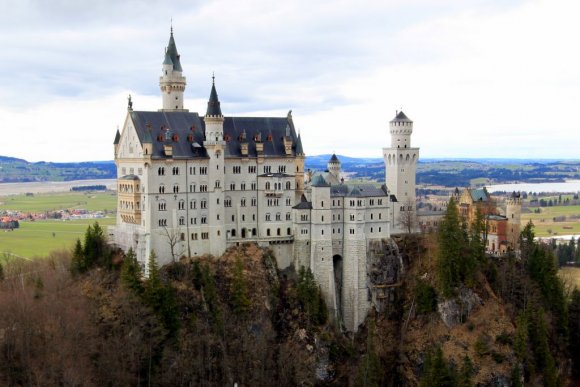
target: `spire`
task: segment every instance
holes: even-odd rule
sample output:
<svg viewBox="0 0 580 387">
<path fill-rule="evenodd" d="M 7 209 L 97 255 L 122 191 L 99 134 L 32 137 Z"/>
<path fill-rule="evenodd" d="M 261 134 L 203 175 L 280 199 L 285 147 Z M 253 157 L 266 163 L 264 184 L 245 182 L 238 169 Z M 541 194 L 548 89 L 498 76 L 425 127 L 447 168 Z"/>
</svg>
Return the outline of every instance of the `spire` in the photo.
<svg viewBox="0 0 580 387">
<path fill-rule="evenodd" d="M 120 134 L 118 126 L 117 129 L 114 141 L 114 145 L 115 145 L 119 144 L 120 138 Z"/>
<path fill-rule="evenodd" d="M 212 87 L 209 99 L 208 104 L 206 115 L 207 116 L 223 116 L 221 111 L 220 104 L 215 86 L 215 75 L 212 75 Z"/>
<path fill-rule="evenodd" d="M 301 136 L 299 132 L 298 135 L 296 145 L 296 155 L 304 155 L 303 147 L 302 145 Z"/>
<path fill-rule="evenodd" d="M 169 64 L 173 65 L 173 70 L 176 71 L 182 72 L 182 68 L 180 62 L 180 55 L 178 54 L 173 34 L 173 27 L 171 26 L 170 32 L 170 36 L 168 45 L 166 49 L 165 56 L 163 64 Z"/>
</svg>

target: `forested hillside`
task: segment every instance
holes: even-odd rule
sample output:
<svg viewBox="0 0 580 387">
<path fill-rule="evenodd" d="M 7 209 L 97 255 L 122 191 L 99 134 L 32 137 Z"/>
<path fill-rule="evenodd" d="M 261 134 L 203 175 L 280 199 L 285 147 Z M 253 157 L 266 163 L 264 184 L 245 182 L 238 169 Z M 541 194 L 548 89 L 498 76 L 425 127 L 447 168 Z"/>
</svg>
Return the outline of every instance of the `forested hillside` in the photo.
<svg viewBox="0 0 580 387">
<path fill-rule="evenodd" d="M 357 334 L 341 332 L 328 314 L 311 273 L 305 269 L 277 271 L 272 251 L 248 244 L 228 250 L 223 257 L 184 258 L 160 269 L 153 254 L 147 266 L 148 278 L 144 278 L 132 252 L 125 255 L 108 249 L 98 223 L 89 228 L 72 252 L 54 252 L 47 260 L 2 262 L 0 279 L 0 385 L 60 385 L 93 386 L 159 385 L 164 386 L 208 385 L 277 385 L 498 386 L 540 385 L 559 386 L 578 377 L 580 353 L 580 292 L 568 293 L 556 275 L 555 259 L 550 252 L 534 242 L 531 226 L 524 231 L 522 257 L 510 256 L 500 259 L 484 256 L 474 227 L 462 227 L 455 212 L 447 212 L 441 235 L 398 237 L 406 274 L 394 289 L 385 313 L 371 313 Z"/>
</svg>

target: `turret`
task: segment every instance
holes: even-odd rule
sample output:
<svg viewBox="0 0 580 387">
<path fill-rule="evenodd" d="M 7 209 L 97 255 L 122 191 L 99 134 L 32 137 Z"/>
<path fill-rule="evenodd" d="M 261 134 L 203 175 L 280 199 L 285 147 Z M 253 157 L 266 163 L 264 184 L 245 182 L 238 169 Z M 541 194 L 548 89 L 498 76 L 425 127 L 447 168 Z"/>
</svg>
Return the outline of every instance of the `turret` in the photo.
<svg viewBox="0 0 580 387">
<path fill-rule="evenodd" d="M 166 47 L 164 59 L 162 66 L 162 74 L 160 78 L 160 88 L 162 95 L 163 106 L 161 110 L 175 111 L 176 110 L 184 110 L 184 100 L 183 96 L 186 85 L 186 79 L 182 74 L 182 68 L 180 62 L 180 55 L 178 54 L 173 34 L 173 30 L 171 27 L 170 39 L 167 47 Z"/>
<path fill-rule="evenodd" d="M 411 136 L 413 129 L 413 121 L 408 118 L 401 110 L 400 112 L 396 112 L 396 117 L 390 121 L 391 147 L 394 148 L 411 148 Z"/>
<path fill-rule="evenodd" d="M 327 164 L 327 168 L 330 174 L 332 174 L 336 179 L 338 181 L 340 180 L 341 168 L 341 163 L 336 154 L 333 154 Z"/>
<path fill-rule="evenodd" d="M 506 215 L 508 222 L 508 229 L 507 231 L 508 241 L 513 249 L 519 249 L 519 240 L 521 225 L 521 210 L 522 202 L 521 197 L 519 192 L 517 193 L 514 191 L 508 198 L 506 202 Z"/>
<path fill-rule="evenodd" d="M 212 86 L 209 99 L 208 101 L 206 114 L 204 118 L 205 124 L 205 135 L 206 140 L 205 143 L 219 142 L 223 142 L 223 125 L 224 119 L 215 85 L 215 76 L 212 76 Z"/>
</svg>

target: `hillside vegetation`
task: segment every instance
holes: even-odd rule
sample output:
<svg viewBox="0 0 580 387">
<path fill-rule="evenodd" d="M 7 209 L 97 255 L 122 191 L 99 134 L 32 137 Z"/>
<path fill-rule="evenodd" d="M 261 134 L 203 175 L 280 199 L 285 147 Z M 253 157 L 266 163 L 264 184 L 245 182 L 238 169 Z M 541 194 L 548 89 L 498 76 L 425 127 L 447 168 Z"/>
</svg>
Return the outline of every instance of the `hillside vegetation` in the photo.
<svg viewBox="0 0 580 387">
<path fill-rule="evenodd" d="M 149 259 L 146 279 L 132 252 L 125 255 L 107 248 L 102 228 L 97 224 L 90 226 L 72 251 L 53 252 L 47 259 L 34 261 L 11 260 L 0 265 L 0 385 L 44 385 L 107 386 L 148 385 L 173 386 L 206 385 L 282 385 L 490 386 L 533 385 L 560 386 L 578 375 L 580 352 L 580 292 L 566 294 L 550 252 L 534 242 L 531 226 L 524 231 L 522 256 L 493 261 L 481 253 L 479 242 L 470 237 L 470 228 L 456 227 L 454 213 L 447 213 L 445 232 L 437 236 L 408 236 L 397 240 L 406 269 L 401 285 L 392 291 L 388 309 L 383 313 L 372 312 L 356 334 L 339 332 L 328 313 L 311 273 L 306 269 L 278 271 L 271 251 L 249 243 L 229 250 L 221 257 L 187 258 L 159 269 L 154 254 Z"/>
</svg>

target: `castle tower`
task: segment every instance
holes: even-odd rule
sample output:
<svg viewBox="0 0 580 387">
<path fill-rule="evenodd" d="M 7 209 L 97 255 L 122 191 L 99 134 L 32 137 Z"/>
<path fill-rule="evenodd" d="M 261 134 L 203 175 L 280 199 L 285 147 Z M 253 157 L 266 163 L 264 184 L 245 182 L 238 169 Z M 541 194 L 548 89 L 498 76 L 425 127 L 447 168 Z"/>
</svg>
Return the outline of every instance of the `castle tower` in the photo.
<svg viewBox="0 0 580 387">
<path fill-rule="evenodd" d="M 339 159 L 337 158 L 336 154 L 333 154 L 327 164 L 327 168 L 329 172 L 332 176 L 334 181 L 336 182 L 335 184 L 340 182 L 341 174 L 341 163 Z"/>
<path fill-rule="evenodd" d="M 520 193 L 513 192 L 507 200 L 506 207 L 506 216 L 508 220 L 507 231 L 507 238 L 511 248 L 515 250 L 519 249 L 519 240 L 521 229 L 521 209 L 522 203 Z"/>
<path fill-rule="evenodd" d="M 184 108 L 184 100 L 183 96 L 186 85 L 186 79 L 182 74 L 182 68 L 180 62 L 180 55 L 178 54 L 173 34 L 173 27 L 171 30 L 169 42 L 165 52 L 165 56 L 162 67 L 162 74 L 160 78 L 160 89 L 162 93 L 162 111 L 186 111 Z"/>
<path fill-rule="evenodd" d="M 224 253 L 226 248 L 225 219 L 225 211 L 223 203 L 224 196 L 223 189 L 225 182 L 225 174 L 224 169 L 225 157 L 224 153 L 225 143 L 223 133 L 224 118 L 222 114 L 220 104 L 215 86 L 215 77 L 212 77 L 212 86 L 206 114 L 204 118 L 205 126 L 205 140 L 203 144 L 207 151 L 209 158 L 208 168 L 209 214 L 210 221 L 208 226 L 211 243 L 211 254 L 218 256 Z"/>
<path fill-rule="evenodd" d="M 419 148 L 411 148 L 411 137 L 413 129 L 413 121 L 408 118 L 401 110 L 394 119 L 390 121 L 391 146 L 388 148 L 383 148 L 383 153 L 386 175 L 386 185 L 391 195 L 395 195 L 397 202 L 394 204 L 392 229 L 394 233 L 402 232 L 404 228 L 401 223 L 403 211 L 416 211 L 415 202 L 415 184 L 416 166 L 419 156 Z"/>
</svg>

